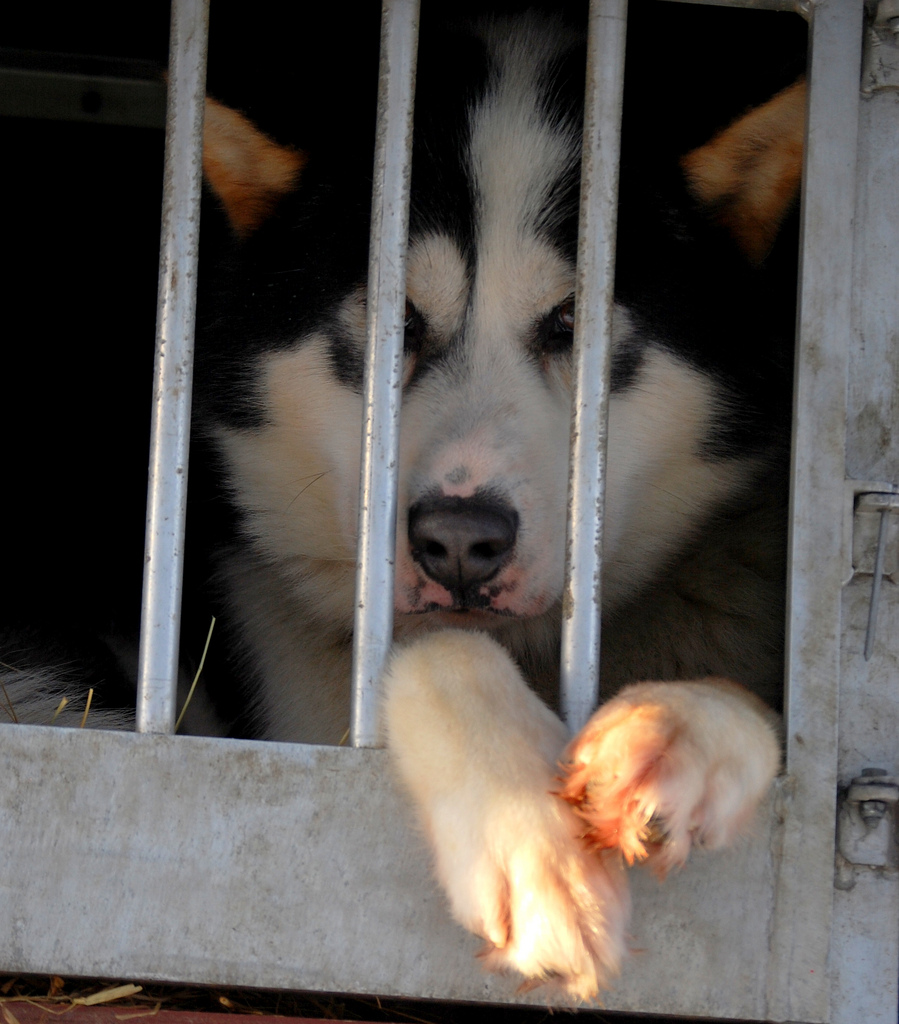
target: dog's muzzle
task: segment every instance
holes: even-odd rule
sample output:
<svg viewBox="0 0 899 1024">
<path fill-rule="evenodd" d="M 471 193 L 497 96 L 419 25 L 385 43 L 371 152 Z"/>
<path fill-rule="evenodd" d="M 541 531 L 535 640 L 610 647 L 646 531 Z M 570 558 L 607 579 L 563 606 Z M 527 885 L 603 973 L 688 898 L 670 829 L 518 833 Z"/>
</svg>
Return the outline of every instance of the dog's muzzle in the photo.
<svg viewBox="0 0 899 1024">
<path fill-rule="evenodd" d="M 482 608 L 488 606 L 492 596 L 485 585 L 495 578 L 511 557 L 515 547 L 518 530 L 518 513 L 499 500 L 475 496 L 471 497 L 443 496 L 426 497 L 409 507 L 408 534 L 413 559 L 430 579 L 451 593 L 455 608 Z"/>
</svg>

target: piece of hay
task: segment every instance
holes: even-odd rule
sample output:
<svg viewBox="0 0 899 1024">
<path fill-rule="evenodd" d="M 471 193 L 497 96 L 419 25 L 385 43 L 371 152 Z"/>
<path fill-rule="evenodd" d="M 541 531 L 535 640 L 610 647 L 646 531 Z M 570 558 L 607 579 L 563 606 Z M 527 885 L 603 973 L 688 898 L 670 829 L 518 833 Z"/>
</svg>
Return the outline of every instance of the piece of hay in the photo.
<svg viewBox="0 0 899 1024">
<path fill-rule="evenodd" d="M 85 726 L 92 701 L 94 691 L 93 688 L 89 688 L 84 712 L 81 720 L 80 727 L 82 730 Z"/>
<path fill-rule="evenodd" d="M 73 1005 L 93 1006 L 114 1001 L 118 999 L 134 995 L 142 991 L 142 986 L 126 984 L 105 989 L 86 997 L 79 997 L 71 1000 Z"/>
<path fill-rule="evenodd" d="M 181 711 L 177 719 L 174 730 L 176 735 L 193 696 L 196 687 L 204 666 L 205 661 L 210 644 L 212 634 L 216 621 L 215 616 L 212 616 L 210 625 L 199 665 Z"/>
</svg>

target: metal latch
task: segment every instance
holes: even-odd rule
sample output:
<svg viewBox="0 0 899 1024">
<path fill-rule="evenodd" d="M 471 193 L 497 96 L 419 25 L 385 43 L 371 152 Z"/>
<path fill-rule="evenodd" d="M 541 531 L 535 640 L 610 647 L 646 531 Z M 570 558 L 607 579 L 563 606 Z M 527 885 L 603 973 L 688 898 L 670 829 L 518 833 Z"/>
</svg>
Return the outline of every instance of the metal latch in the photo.
<svg viewBox="0 0 899 1024">
<path fill-rule="evenodd" d="M 899 558 L 899 496 L 895 490 L 868 492 L 856 490 L 852 536 L 852 564 L 850 577 L 859 574 L 872 574 L 872 584 L 864 651 L 865 660 L 870 659 L 874 647 L 882 583 L 885 576 L 892 582 L 899 582 Z"/>
<path fill-rule="evenodd" d="M 867 28 L 863 52 L 862 79 L 862 92 L 868 95 L 879 91 L 899 89 L 899 0 L 880 0 L 873 8 Z"/>
<path fill-rule="evenodd" d="M 895 857 L 895 841 L 892 815 L 887 813 L 899 800 L 899 777 L 889 776 L 884 769 L 868 768 L 863 770 L 862 775 L 853 779 L 840 804 L 837 826 L 837 873 L 836 884 L 838 888 L 849 889 L 854 885 L 854 867 L 882 868 L 890 866 Z"/>
</svg>

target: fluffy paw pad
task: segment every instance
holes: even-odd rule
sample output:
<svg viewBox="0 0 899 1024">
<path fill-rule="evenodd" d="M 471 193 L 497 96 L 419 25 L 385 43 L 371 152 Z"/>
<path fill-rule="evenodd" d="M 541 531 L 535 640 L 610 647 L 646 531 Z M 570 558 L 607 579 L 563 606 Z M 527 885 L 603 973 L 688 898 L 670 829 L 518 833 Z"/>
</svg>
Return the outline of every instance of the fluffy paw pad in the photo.
<svg viewBox="0 0 899 1024">
<path fill-rule="evenodd" d="M 590 1000 L 616 976 L 625 951 L 624 930 L 629 914 L 629 899 L 626 881 L 616 857 L 589 855 L 567 829 L 539 837 L 521 837 L 516 849 L 506 849 L 493 898 L 499 901 L 493 919 L 503 927 L 472 927 L 489 939 L 479 956 L 488 970 L 503 972 L 513 969 L 525 977 L 524 991 L 543 984 L 560 989 L 576 1000 Z"/>
<path fill-rule="evenodd" d="M 750 818 L 777 770 L 781 754 L 771 714 L 747 691 L 722 679 L 694 683 L 639 684 L 625 690 L 601 708 L 567 750 L 559 796 L 573 806 L 586 823 L 585 838 L 596 850 L 618 849 L 628 863 L 649 859 L 660 876 L 685 862 L 693 845 L 717 848 L 729 843 Z"/>
</svg>

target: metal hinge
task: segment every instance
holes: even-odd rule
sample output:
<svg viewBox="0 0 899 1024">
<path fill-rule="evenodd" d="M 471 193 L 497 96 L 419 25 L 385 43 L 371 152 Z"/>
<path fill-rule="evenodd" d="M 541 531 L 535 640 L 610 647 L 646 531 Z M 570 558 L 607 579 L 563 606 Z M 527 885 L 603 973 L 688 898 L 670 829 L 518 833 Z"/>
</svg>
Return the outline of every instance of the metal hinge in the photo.
<svg viewBox="0 0 899 1024">
<path fill-rule="evenodd" d="M 835 883 L 838 888 L 849 889 L 855 884 L 855 867 L 882 868 L 894 866 L 896 854 L 895 823 L 891 810 L 899 801 L 899 777 L 890 776 L 883 769 L 869 768 L 863 770 L 862 775 L 855 778 L 845 792 L 840 803 L 837 824 L 837 870 Z"/>
<path fill-rule="evenodd" d="M 864 651 L 865 659 L 869 660 L 874 648 L 882 584 L 884 576 L 892 583 L 899 583 L 899 492 L 899 488 L 890 484 L 870 484 L 853 481 L 848 484 L 852 494 L 852 521 L 847 525 L 851 531 L 851 543 L 846 547 L 851 553 L 851 565 L 845 579 L 846 583 L 859 575 L 872 575 L 871 593 Z"/>
<path fill-rule="evenodd" d="M 876 5 L 869 5 L 869 22 L 867 26 L 863 52 L 862 75 L 862 93 L 869 94 L 886 90 L 899 90 L 899 0 L 880 0 Z"/>
</svg>

